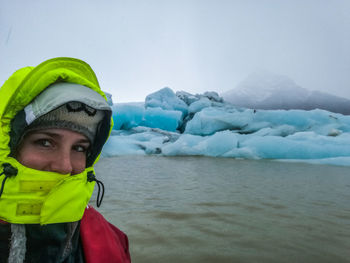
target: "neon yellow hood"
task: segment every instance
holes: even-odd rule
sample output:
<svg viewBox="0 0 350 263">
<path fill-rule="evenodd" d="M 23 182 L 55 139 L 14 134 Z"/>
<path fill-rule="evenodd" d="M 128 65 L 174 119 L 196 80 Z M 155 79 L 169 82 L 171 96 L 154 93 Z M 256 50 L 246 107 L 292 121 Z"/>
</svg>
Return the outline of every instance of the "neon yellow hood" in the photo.
<svg viewBox="0 0 350 263">
<path fill-rule="evenodd" d="M 16 159 L 9 157 L 10 151 L 9 143 L 10 139 L 11 120 L 42 91 L 55 82 L 69 82 L 79 84 L 88 87 L 97 92 L 106 99 L 105 95 L 101 90 L 95 74 L 88 64 L 80 60 L 72 58 L 56 58 L 46 61 L 35 67 L 26 67 L 15 72 L 0 89 L 0 173 L 4 171 L 3 166 L 6 162 L 18 170 L 17 175 L 9 177 L 5 180 L 5 174 L 0 176 L 0 185 L 4 183 L 3 193 L 0 198 L 0 219 L 11 223 L 26 224 L 45 224 L 71 222 L 80 220 L 92 194 L 95 183 L 87 180 L 87 174 L 93 172 L 93 167 L 99 157 L 101 148 L 107 139 L 113 124 L 111 119 L 107 137 L 101 139 L 100 146 L 92 165 L 86 168 L 84 172 L 73 176 L 35 170 L 21 165 Z"/>
</svg>

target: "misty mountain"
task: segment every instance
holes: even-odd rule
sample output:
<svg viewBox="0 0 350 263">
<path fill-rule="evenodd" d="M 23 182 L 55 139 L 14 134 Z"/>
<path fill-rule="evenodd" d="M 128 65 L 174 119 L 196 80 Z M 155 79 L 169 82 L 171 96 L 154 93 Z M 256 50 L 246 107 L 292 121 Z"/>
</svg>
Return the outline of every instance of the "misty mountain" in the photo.
<svg viewBox="0 0 350 263">
<path fill-rule="evenodd" d="M 258 109 L 297 109 L 310 110 L 318 108 L 347 115 L 350 115 L 350 100 L 322 92 L 308 90 L 297 85 L 294 81 L 287 77 L 266 72 L 256 72 L 250 75 L 235 88 L 227 92 L 221 94 L 225 101 L 229 102 L 237 106 Z"/>
</svg>

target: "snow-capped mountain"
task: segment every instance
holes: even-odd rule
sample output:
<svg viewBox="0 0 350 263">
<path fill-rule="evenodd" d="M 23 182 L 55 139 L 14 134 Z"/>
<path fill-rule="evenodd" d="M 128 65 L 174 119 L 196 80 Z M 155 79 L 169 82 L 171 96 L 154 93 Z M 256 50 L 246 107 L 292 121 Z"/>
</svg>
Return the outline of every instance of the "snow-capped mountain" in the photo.
<svg viewBox="0 0 350 263">
<path fill-rule="evenodd" d="M 332 95 L 327 93 L 316 91 L 311 91 L 301 87 L 288 77 L 260 71 L 262 72 L 256 72 L 250 75 L 235 88 L 227 92 L 221 94 L 225 101 L 229 102 L 237 106 L 258 109 L 298 109 L 311 110 L 317 108 L 339 113 L 350 115 L 350 100 Z"/>
</svg>

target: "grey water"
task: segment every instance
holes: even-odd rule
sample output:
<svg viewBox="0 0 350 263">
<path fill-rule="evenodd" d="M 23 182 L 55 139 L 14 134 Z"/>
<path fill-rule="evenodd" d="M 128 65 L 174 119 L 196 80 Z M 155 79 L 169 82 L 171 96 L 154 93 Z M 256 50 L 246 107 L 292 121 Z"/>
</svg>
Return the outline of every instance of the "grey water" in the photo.
<svg viewBox="0 0 350 263">
<path fill-rule="evenodd" d="M 240 160 L 228 158 L 136 156 L 121 156 L 123 157 L 102 158 L 96 166 L 97 177 L 104 182 L 106 192 L 102 205 L 98 210 L 111 222 L 128 234 L 132 261 L 137 263 L 180 262 L 350 262 L 350 167 L 345 167 L 259 160 Z M 95 188 L 93 199 L 97 197 Z"/>
</svg>

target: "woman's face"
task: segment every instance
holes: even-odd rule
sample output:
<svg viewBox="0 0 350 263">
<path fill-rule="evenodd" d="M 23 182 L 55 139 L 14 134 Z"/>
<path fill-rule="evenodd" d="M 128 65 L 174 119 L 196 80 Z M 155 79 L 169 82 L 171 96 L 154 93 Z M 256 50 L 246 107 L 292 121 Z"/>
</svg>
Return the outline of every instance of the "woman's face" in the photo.
<svg viewBox="0 0 350 263">
<path fill-rule="evenodd" d="M 73 175 L 83 172 L 86 166 L 86 154 L 90 144 L 89 140 L 82 134 L 72 131 L 64 129 L 45 129 L 31 132 L 25 136 L 19 148 L 17 159 L 22 165 L 38 170 L 55 172 L 63 174 L 69 174 Z"/>
</svg>

